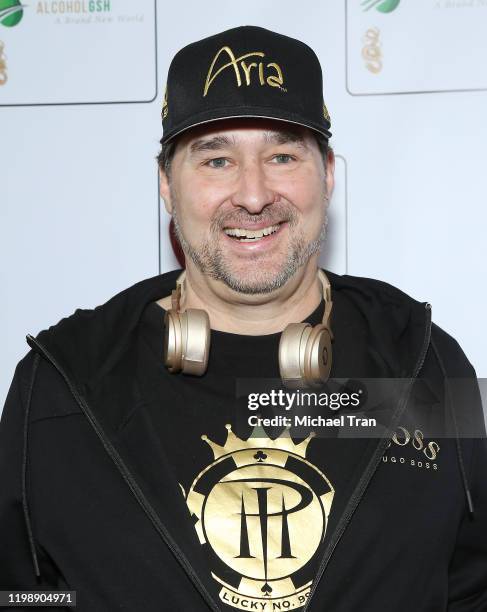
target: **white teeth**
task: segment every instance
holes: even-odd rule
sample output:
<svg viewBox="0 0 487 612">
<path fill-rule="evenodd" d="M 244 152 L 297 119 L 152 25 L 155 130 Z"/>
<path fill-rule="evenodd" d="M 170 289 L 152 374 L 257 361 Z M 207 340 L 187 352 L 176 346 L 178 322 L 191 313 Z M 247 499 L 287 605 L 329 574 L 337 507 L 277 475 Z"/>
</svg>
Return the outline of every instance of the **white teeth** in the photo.
<svg viewBox="0 0 487 612">
<path fill-rule="evenodd" d="M 273 233 L 279 229 L 279 225 L 271 226 L 257 230 L 253 230 L 237 228 L 228 228 L 224 230 L 227 235 L 236 237 L 240 238 L 244 241 L 256 240 Z"/>
</svg>

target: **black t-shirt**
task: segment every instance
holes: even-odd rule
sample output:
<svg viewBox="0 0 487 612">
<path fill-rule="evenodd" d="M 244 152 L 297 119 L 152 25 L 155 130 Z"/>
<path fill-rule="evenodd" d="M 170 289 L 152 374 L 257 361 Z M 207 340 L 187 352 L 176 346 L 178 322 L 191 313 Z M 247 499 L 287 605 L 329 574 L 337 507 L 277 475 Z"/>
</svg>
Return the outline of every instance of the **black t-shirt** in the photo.
<svg viewBox="0 0 487 612">
<path fill-rule="evenodd" d="M 170 469 L 178 482 L 189 512 L 180 520 L 194 525 L 194 546 L 200 549 L 192 560 L 199 575 L 206 573 L 222 609 L 298 609 L 303 606 L 319 565 L 320 557 L 334 521 L 348 496 L 360 455 L 365 451 L 367 440 L 339 440 L 336 427 L 320 428 L 320 436 L 297 436 L 281 425 L 257 430 L 247 420 L 256 413 L 248 409 L 248 395 L 237 396 L 239 389 L 257 387 L 265 379 L 279 380 L 278 353 L 280 333 L 258 336 L 241 335 L 212 330 L 208 369 L 202 377 L 169 373 L 163 364 L 164 310 L 154 301 L 147 306 L 140 321 L 138 341 L 139 359 L 137 377 L 155 433 L 160 439 Z M 332 327 L 334 335 L 332 376 L 338 378 L 388 376 L 387 366 L 368 350 L 362 320 L 343 298 L 334 300 Z M 305 320 L 314 325 L 322 321 L 324 301 Z M 286 415 L 282 406 L 257 411 L 261 416 Z M 336 413 L 328 407 L 319 407 L 320 415 L 336 418 Z"/>
</svg>

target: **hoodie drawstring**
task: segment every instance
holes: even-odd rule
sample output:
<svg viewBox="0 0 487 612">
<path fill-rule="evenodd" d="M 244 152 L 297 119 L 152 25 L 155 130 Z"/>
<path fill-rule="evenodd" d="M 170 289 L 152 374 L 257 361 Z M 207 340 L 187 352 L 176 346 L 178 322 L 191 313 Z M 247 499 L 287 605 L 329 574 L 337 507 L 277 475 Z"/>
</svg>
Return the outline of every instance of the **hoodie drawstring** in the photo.
<svg viewBox="0 0 487 612">
<path fill-rule="evenodd" d="M 36 578 L 41 576 L 40 572 L 32 529 L 29 509 L 28 505 L 26 489 L 28 454 L 28 440 L 29 418 L 33 387 L 39 362 L 40 356 L 36 352 L 32 369 L 32 374 L 29 387 L 25 414 L 23 438 L 22 476 L 22 502 L 25 520 L 34 569 Z"/>
<path fill-rule="evenodd" d="M 432 338 L 431 342 L 442 372 L 445 382 L 446 394 L 451 414 L 455 432 L 457 457 L 460 471 L 463 482 L 468 508 L 471 515 L 473 516 L 474 512 L 474 507 L 466 475 L 462 451 L 459 436 L 457 421 L 450 390 L 449 382 L 443 362 L 438 349 Z"/>
</svg>

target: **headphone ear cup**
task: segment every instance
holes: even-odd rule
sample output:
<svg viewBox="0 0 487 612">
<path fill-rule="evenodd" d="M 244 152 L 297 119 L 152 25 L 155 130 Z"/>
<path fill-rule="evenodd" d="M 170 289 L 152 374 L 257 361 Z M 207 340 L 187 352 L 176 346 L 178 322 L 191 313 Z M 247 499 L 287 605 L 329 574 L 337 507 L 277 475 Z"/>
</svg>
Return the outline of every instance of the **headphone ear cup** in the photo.
<svg viewBox="0 0 487 612">
<path fill-rule="evenodd" d="M 164 319 L 164 326 L 165 330 L 164 335 L 164 345 L 163 349 L 164 353 L 163 357 L 165 366 L 166 366 L 172 374 L 181 371 L 182 365 L 182 335 L 180 315 L 173 309 L 166 311 Z"/>
<path fill-rule="evenodd" d="M 314 326 L 306 342 L 304 362 L 304 381 L 311 386 L 319 386 L 325 383 L 328 379 L 330 374 L 332 361 L 332 355 L 331 336 L 329 328 L 322 324 Z"/>
<path fill-rule="evenodd" d="M 183 374 L 190 374 L 200 376 L 206 372 L 208 362 L 210 343 L 210 323 L 208 315 L 206 311 L 201 309 L 187 309 L 179 315 L 181 323 L 180 322 L 182 346 L 181 367 Z"/>
<path fill-rule="evenodd" d="M 289 388 L 296 388 L 323 385 L 328 379 L 330 374 L 332 358 L 331 335 L 328 328 L 321 324 L 312 327 L 309 323 L 292 323 L 287 326 L 281 335 L 279 347 L 279 365 L 281 378 L 284 385 Z"/>
<path fill-rule="evenodd" d="M 281 335 L 279 345 L 279 364 L 280 374 L 283 384 L 289 388 L 298 388 L 304 384 L 304 364 L 306 343 L 312 330 L 310 323 L 291 323 L 286 326 Z"/>
</svg>

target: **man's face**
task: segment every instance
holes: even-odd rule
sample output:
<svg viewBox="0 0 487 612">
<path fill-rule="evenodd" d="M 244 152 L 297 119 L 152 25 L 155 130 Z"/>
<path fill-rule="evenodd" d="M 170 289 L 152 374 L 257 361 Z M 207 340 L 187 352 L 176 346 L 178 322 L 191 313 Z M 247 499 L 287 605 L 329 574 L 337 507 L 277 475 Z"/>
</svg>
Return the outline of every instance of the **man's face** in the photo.
<svg viewBox="0 0 487 612">
<path fill-rule="evenodd" d="M 312 132 L 300 126 L 273 120 L 238 119 L 219 121 L 190 130 L 179 139 L 171 165 L 170 178 L 161 173 L 161 194 L 168 210 L 173 216 L 176 232 L 187 259 L 192 260 L 202 273 L 222 281 L 236 291 L 252 294 L 270 292 L 280 287 L 313 256 L 317 257 L 325 235 L 327 200 L 333 189 L 334 158 L 330 151 L 326 173 L 324 161 Z"/>
</svg>

